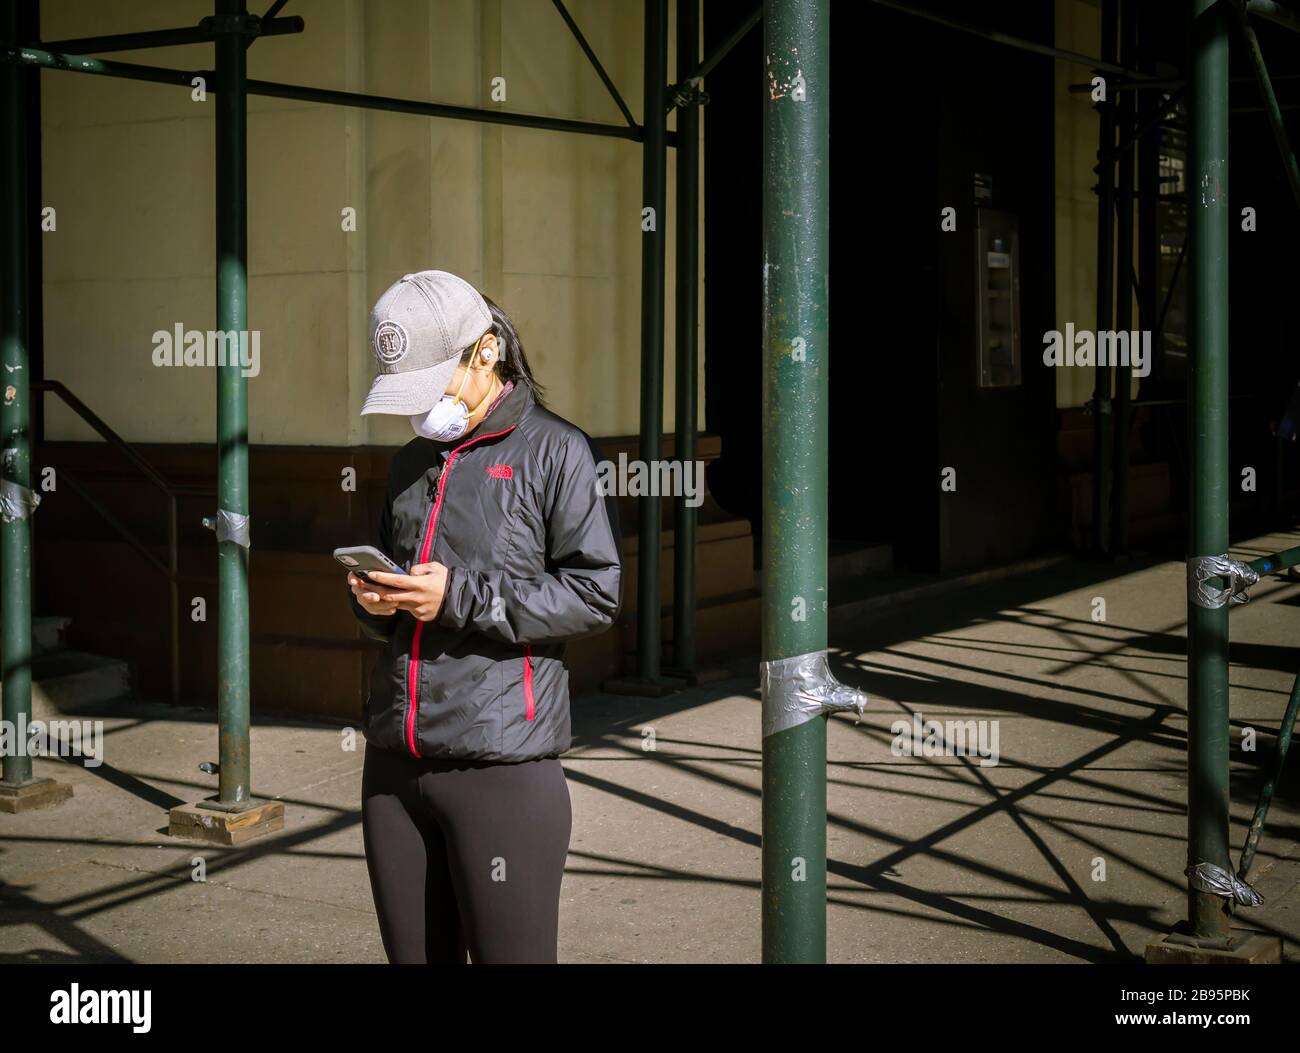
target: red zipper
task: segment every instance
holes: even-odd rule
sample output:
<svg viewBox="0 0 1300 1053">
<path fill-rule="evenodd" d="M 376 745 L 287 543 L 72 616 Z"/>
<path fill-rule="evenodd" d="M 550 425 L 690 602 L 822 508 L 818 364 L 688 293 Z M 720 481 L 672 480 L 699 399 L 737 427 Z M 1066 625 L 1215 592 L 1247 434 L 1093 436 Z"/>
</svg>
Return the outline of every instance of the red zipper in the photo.
<svg viewBox="0 0 1300 1053">
<path fill-rule="evenodd" d="M 431 507 L 418 562 L 422 564 L 428 562 L 431 552 L 437 520 L 444 493 L 446 480 L 460 451 L 477 442 L 506 434 L 514 429 L 514 425 L 501 431 L 476 437 L 464 443 L 451 452 L 438 481 L 435 499 Z M 426 622 L 417 621 L 412 640 L 408 671 L 408 708 L 405 725 L 407 747 L 413 756 L 420 757 L 415 735 L 415 722 L 418 698 L 418 670 L 420 639 Z"/>
<path fill-rule="evenodd" d="M 534 719 L 535 713 L 535 705 L 533 687 L 533 670 L 531 650 L 531 644 L 525 644 L 524 649 L 525 658 L 524 679 L 524 690 L 526 702 L 525 718 L 530 721 Z"/>
</svg>

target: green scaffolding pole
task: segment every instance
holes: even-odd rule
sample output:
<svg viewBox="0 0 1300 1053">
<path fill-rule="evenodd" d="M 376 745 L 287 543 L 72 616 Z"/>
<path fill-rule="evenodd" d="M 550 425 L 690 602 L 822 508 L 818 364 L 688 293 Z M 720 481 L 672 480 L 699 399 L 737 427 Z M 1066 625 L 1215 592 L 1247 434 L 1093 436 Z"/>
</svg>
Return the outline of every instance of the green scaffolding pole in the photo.
<svg viewBox="0 0 1300 1053">
<path fill-rule="evenodd" d="M 644 0 L 644 93 L 643 206 L 652 210 L 654 227 L 642 233 L 642 266 L 640 458 L 648 466 L 660 461 L 662 449 L 666 209 L 666 154 L 667 0 Z M 649 691 L 661 678 L 660 548 L 662 527 L 662 502 L 649 496 L 640 502 L 637 592 L 637 678 L 646 684 Z"/>
<path fill-rule="evenodd" d="M 1121 95 L 1118 106 L 1118 126 L 1122 144 L 1118 158 L 1118 171 L 1115 199 L 1118 211 L 1116 229 L 1116 270 L 1114 280 L 1116 293 L 1115 330 L 1127 334 L 1133 329 L 1133 305 L 1134 185 L 1136 138 L 1136 93 L 1126 92 Z M 1121 363 L 1115 367 L 1115 388 L 1112 417 L 1113 435 L 1113 459 L 1111 513 L 1114 519 L 1110 539 L 1112 554 L 1119 556 L 1127 555 L 1128 545 L 1130 499 L 1129 483 L 1132 366 Z M 1137 56 L 1137 0 L 1125 0 L 1120 9 L 1121 59 L 1126 68 L 1135 68 Z M 1138 348 L 1130 348 L 1130 358 Z"/>
<path fill-rule="evenodd" d="M 766 663 L 826 649 L 827 642 L 828 381 L 829 163 L 829 0 L 764 0 L 763 165 L 763 398 L 762 660 Z M 826 953 L 826 718 L 818 717 L 769 733 L 766 718 L 775 703 L 765 682 L 762 795 L 762 954 L 764 963 L 821 963 Z"/>
<path fill-rule="evenodd" d="M 1246 878 L 1257 852 L 1258 845 L 1277 785 L 1281 778 L 1297 718 L 1300 713 L 1300 674 L 1295 679 L 1279 729 L 1273 761 L 1263 783 L 1241 855 L 1237 875 L 1242 881 Z"/>
<path fill-rule="evenodd" d="M 1098 228 L 1097 245 L 1096 328 L 1098 332 L 1111 330 L 1113 305 L 1114 228 L 1115 220 L 1113 201 L 1115 146 L 1115 106 L 1113 89 L 1108 79 L 1105 99 L 1097 103 L 1099 135 L 1098 160 Z M 1094 367 L 1093 420 L 1093 491 L 1092 510 L 1093 526 L 1092 549 L 1097 556 L 1106 557 L 1110 552 L 1112 461 L 1113 456 L 1112 385 L 1113 367 L 1099 363 Z M 1118 0 L 1102 0 L 1101 26 L 1103 63 L 1112 65 L 1117 57 Z"/>
<path fill-rule="evenodd" d="M 1261 789 L 1237 869 L 1237 875 L 1242 881 L 1246 878 L 1253 862 L 1277 785 L 1281 778 L 1297 718 L 1300 713 L 1300 674 L 1295 679 L 1279 728 L 1273 761 Z M 1259 575 L 1280 572 L 1300 564 L 1300 545 L 1250 561 L 1246 564 Z"/>
<path fill-rule="evenodd" d="M 676 339 L 676 456 L 685 482 L 697 456 L 698 271 L 699 263 L 698 219 L 699 107 L 688 100 L 677 108 L 678 146 L 676 157 L 677 198 Z M 692 673 L 696 664 L 696 540 L 697 508 L 687 504 L 685 492 L 678 494 L 674 506 L 673 672 Z M 698 0 L 678 0 L 677 69 L 682 91 L 698 92 L 698 85 L 685 83 L 698 63 Z"/>
<path fill-rule="evenodd" d="M 3 576 L 3 635 L 0 641 L 3 659 L 3 716 L 17 745 L 18 731 L 30 722 L 32 697 L 32 592 L 30 414 L 28 343 L 28 235 L 26 179 L 27 162 L 24 93 L 25 72 L 15 65 L 0 67 L 0 274 L 0 359 L 5 367 L 0 379 L 4 391 L 0 406 L 0 431 L 3 437 L 0 530 L 0 565 Z M 2 787 L 11 791 L 32 783 L 32 761 L 25 749 L 4 752 Z M 0 0 L 0 34 L 7 42 L 19 40 L 17 0 Z"/>
<path fill-rule="evenodd" d="M 137 50 L 213 42 L 216 37 L 207 18 L 195 26 L 92 37 L 75 38 L 41 42 L 46 51 L 77 55 L 88 55 L 113 51 Z M 305 21 L 300 17 L 262 19 L 255 24 L 256 36 L 275 36 L 302 33 Z"/>
<path fill-rule="evenodd" d="M 1228 247 L 1229 243 L 1228 120 L 1229 63 L 1227 9 L 1220 0 L 1191 0 L 1188 180 L 1190 348 L 1190 530 L 1188 559 L 1225 555 L 1228 550 Z M 1206 608 L 1188 600 L 1188 865 L 1207 863 L 1231 872 L 1229 846 L 1228 606 Z M 1230 935 L 1230 900 L 1197 887 L 1188 876 L 1188 921 L 1192 937 L 1216 939 Z"/>
<path fill-rule="evenodd" d="M 423 116 L 593 135 L 641 141 L 643 132 L 639 127 L 505 112 L 276 82 L 245 79 L 246 94 Z M 178 86 L 190 90 L 195 77 L 210 78 L 210 71 L 176 69 L 52 52 L 32 47 L 0 47 L 0 62 L 93 75 Z M 665 142 L 670 148 L 676 146 L 676 132 L 666 132 Z M 210 82 L 210 90 L 220 91 L 219 84 Z"/>
<path fill-rule="evenodd" d="M 1280 109 L 1256 34 L 1245 9 L 1238 6 L 1237 11 L 1242 32 L 1258 87 L 1264 102 L 1264 106 L 1295 202 L 1300 207 L 1300 169 L 1290 145 Z"/>
<path fill-rule="evenodd" d="M 249 728 L 250 707 L 248 560 L 248 515 L 249 511 L 247 382 L 239 357 L 217 367 L 218 585 L 218 721 L 220 762 L 218 804 L 232 809 L 251 801 Z M 246 5 L 244 0 L 217 0 L 214 24 L 216 67 L 216 324 L 231 347 L 230 335 L 247 333 L 247 176 Z"/>
</svg>

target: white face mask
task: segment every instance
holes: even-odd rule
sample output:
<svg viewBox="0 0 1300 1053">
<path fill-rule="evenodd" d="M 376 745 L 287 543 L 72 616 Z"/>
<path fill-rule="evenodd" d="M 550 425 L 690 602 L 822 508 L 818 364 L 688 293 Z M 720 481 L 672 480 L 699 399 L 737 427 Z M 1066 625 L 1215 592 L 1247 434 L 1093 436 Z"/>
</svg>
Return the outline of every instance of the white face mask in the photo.
<svg viewBox="0 0 1300 1053">
<path fill-rule="evenodd" d="M 444 395 L 427 414 L 415 414 L 410 417 L 411 424 L 416 434 L 432 440 L 443 442 L 453 441 L 463 435 L 467 429 L 469 417 L 465 404 L 456 397 Z"/>
<path fill-rule="evenodd" d="M 461 396 L 469 376 L 467 368 L 456 396 L 445 394 L 426 414 L 415 414 L 410 416 L 411 425 L 417 435 L 436 441 L 445 442 L 453 441 L 464 435 L 467 430 L 470 416 L 482 406 L 482 401 L 472 410 L 468 409 Z M 482 361 L 489 366 L 496 355 L 490 347 L 483 350 Z M 484 396 L 484 401 L 492 392 L 493 386 L 489 385 L 488 391 Z"/>
</svg>

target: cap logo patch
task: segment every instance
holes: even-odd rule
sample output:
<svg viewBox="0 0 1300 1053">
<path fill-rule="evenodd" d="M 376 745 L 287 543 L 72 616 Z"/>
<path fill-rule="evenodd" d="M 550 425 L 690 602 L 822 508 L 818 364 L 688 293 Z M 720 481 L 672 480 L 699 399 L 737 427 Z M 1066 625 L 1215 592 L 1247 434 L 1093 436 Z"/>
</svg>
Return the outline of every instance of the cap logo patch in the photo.
<svg viewBox="0 0 1300 1053">
<path fill-rule="evenodd" d="M 374 342 L 375 356 L 384 364 L 391 365 L 401 360 L 406 354 L 409 348 L 409 340 L 405 330 L 397 321 L 385 320 L 379 324 L 375 331 Z"/>
</svg>

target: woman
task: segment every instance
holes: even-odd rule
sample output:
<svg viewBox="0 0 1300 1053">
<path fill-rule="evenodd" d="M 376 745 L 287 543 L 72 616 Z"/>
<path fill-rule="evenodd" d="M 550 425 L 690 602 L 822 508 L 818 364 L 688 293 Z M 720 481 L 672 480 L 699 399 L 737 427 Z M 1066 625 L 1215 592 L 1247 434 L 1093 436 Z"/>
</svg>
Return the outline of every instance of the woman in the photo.
<svg viewBox="0 0 1300 1053">
<path fill-rule="evenodd" d="M 615 502 L 597 484 L 598 451 L 584 432 L 545 408 L 515 330 L 505 312 L 461 279 L 442 270 L 405 275 L 381 296 L 370 316 L 371 345 L 380 369 L 362 411 L 407 415 L 417 436 L 393 458 L 376 546 L 409 573 L 349 574 L 350 602 L 364 632 L 388 645 L 372 676 L 366 707 L 362 818 L 366 857 L 384 948 L 393 962 L 496 962 L 556 962 L 559 895 L 571 829 L 570 797 L 559 757 L 571 743 L 565 642 L 607 629 L 619 612 L 621 564 Z"/>
</svg>

